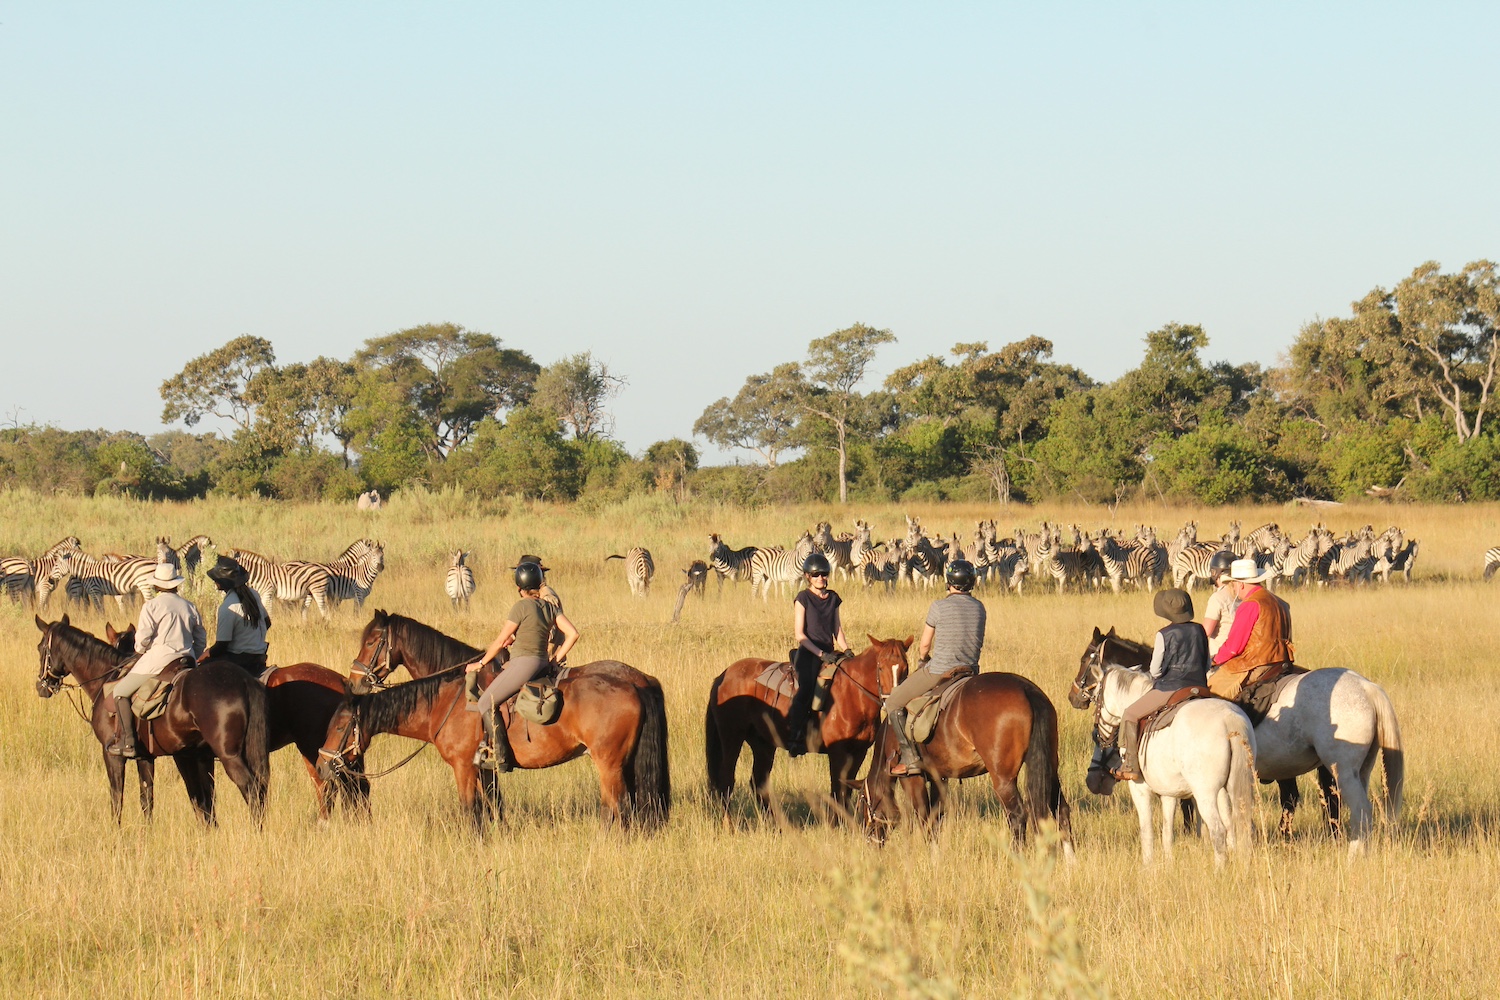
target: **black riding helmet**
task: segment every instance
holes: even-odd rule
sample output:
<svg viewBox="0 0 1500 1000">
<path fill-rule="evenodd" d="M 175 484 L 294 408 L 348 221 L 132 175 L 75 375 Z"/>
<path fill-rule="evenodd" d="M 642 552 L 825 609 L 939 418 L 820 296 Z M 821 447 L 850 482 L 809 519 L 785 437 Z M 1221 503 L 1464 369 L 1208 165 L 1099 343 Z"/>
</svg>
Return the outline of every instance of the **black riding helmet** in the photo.
<svg viewBox="0 0 1500 1000">
<path fill-rule="evenodd" d="M 519 590 L 538 590 L 543 584 L 543 573 L 541 567 L 536 562 L 522 562 L 514 568 L 514 582 Z"/>
<path fill-rule="evenodd" d="M 948 563 L 945 573 L 945 580 L 947 585 L 963 592 L 968 592 L 974 587 L 977 578 L 974 566 L 966 560 L 958 559 Z"/>
<path fill-rule="evenodd" d="M 248 573 L 238 561 L 220 554 L 216 560 L 215 565 L 208 570 L 206 574 L 212 581 L 229 585 L 248 582 Z"/>
<path fill-rule="evenodd" d="M 815 552 L 808 556 L 803 565 L 802 572 L 807 575 L 827 575 L 831 573 L 831 566 L 826 556 L 821 553 Z"/>
<path fill-rule="evenodd" d="M 1237 558 L 1234 553 L 1227 550 L 1221 550 L 1211 557 L 1208 566 L 1208 576 L 1211 582 L 1217 583 L 1220 575 L 1230 570 L 1232 564 Z"/>
</svg>

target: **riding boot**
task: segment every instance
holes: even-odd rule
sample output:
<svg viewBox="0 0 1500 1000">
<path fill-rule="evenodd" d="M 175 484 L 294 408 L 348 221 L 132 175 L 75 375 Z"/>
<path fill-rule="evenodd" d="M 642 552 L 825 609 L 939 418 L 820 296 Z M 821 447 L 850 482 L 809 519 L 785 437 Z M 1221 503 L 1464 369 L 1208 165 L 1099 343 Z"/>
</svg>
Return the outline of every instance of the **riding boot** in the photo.
<svg viewBox="0 0 1500 1000">
<path fill-rule="evenodd" d="M 899 749 L 899 760 L 897 766 L 892 769 L 892 773 L 914 774 L 919 772 L 921 763 L 919 751 L 906 731 L 907 717 L 907 710 L 903 707 L 888 712 L 888 721 L 896 736 Z"/>
<path fill-rule="evenodd" d="M 480 713 L 484 737 L 474 756 L 474 764 L 482 770 L 493 770 L 507 773 L 514 769 L 515 763 L 507 734 L 499 727 L 496 713 L 494 709 Z"/>
<path fill-rule="evenodd" d="M 118 731 L 115 740 L 105 747 L 108 753 L 130 759 L 138 758 L 142 755 L 136 738 L 136 725 L 130 696 L 115 698 Z"/>
<path fill-rule="evenodd" d="M 1142 781 L 1143 777 L 1138 761 L 1139 733 L 1139 723 L 1136 719 L 1123 719 L 1119 729 L 1118 743 L 1121 753 L 1121 767 L 1114 772 L 1115 779 L 1122 781 Z"/>
</svg>

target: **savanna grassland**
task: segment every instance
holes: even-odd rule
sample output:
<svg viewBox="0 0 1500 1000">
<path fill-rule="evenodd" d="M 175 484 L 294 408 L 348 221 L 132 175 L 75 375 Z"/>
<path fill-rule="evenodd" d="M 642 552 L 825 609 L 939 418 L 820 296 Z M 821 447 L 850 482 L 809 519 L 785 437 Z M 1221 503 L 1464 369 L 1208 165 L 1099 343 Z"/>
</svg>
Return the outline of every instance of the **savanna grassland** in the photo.
<svg viewBox="0 0 1500 1000">
<path fill-rule="evenodd" d="M 1144 638 L 1156 627 L 1144 594 L 985 594 L 991 622 L 983 669 L 1019 671 L 1043 685 L 1063 718 L 1063 785 L 1073 806 L 1079 863 L 1055 868 L 1011 855 L 988 784 L 966 781 L 950 820 L 933 840 L 905 830 L 882 849 L 818 819 L 812 804 L 827 782 L 823 758 L 779 759 L 773 784 L 783 817 L 758 819 L 741 787 L 726 825 L 705 796 L 701 718 L 711 677 L 738 656 L 775 656 L 790 644 L 786 597 L 751 601 L 746 584 L 689 600 L 679 625 L 668 624 L 682 567 L 706 554 L 710 530 L 734 544 L 786 543 L 825 515 L 841 530 L 862 515 L 886 538 L 902 529 L 898 507 L 745 511 L 646 501 L 602 509 L 487 505 L 458 495 L 408 494 L 372 515 L 342 507 L 220 501 L 170 504 L 0 496 L 0 552 L 35 554 L 67 532 L 80 535 L 87 551 L 148 551 L 154 535 L 205 532 L 218 541 L 286 557 L 329 559 L 362 534 L 385 541 L 388 567 L 363 614 L 346 605 L 327 623 L 277 612 L 273 661 L 311 660 L 345 670 L 371 607 L 400 611 L 480 645 L 494 634 L 513 595 L 504 571 L 523 550 L 540 552 L 584 637 L 573 662 L 617 657 L 661 678 L 667 695 L 675 801 L 670 824 L 652 836 L 601 829 L 590 762 L 502 776 L 508 818 L 485 838 L 476 837 L 458 808 L 451 773 L 431 751 L 375 785 L 371 821 L 341 816 L 319 827 L 309 781 L 292 749 L 276 753 L 265 830 L 256 832 L 233 785 L 219 781 L 219 829 L 200 828 L 171 766 L 158 767 L 156 822 L 143 825 L 130 772 L 123 827 L 112 825 L 97 743 L 63 698 L 36 697 L 36 634 L 30 608 L 0 605 L 0 992 L 25 997 L 806 997 L 1055 995 L 1058 982 L 1093 971 L 1114 997 L 1483 997 L 1500 991 L 1500 945 L 1493 927 L 1500 882 L 1500 724 L 1491 708 L 1500 700 L 1500 585 L 1479 582 L 1482 549 L 1500 542 L 1500 506 L 1344 508 L 1321 515 L 1335 530 L 1396 521 L 1422 543 L 1415 584 L 1293 591 L 1299 662 L 1355 668 L 1388 688 L 1398 710 L 1407 750 L 1407 805 L 1364 859 L 1350 859 L 1320 826 L 1312 783 L 1291 842 L 1275 839 L 1216 873 L 1206 844 L 1180 839 L 1175 863 L 1144 872 L 1128 798 L 1097 799 L 1083 789 L 1089 720 L 1063 697 L 1094 624 Z M 918 630 L 930 593 L 879 594 L 839 581 L 849 636 L 905 636 Z M 1248 527 L 1273 519 L 1300 535 L 1313 515 L 1298 509 L 1190 510 L 1140 507 L 1117 510 L 1112 523 L 1154 522 L 1167 535 L 1193 515 L 1210 537 L 1236 516 Z M 1111 520 L 1104 508 L 917 509 L 930 531 L 970 530 L 976 516 L 998 516 L 1003 530 L 1048 518 L 1097 525 Z M 470 615 L 451 611 L 441 589 L 449 550 L 471 548 L 479 587 Z M 659 576 L 648 600 L 631 600 L 619 565 L 601 559 L 634 543 L 652 548 Z M 375 742 L 371 767 L 395 762 L 413 744 L 388 736 Z M 76 623 L 97 633 L 128 616 L 73 612 Z M 1263 788 L 1263 826 L 1274 827 L 1274 796 Z M 206 612 L 216 603 L 206 583 L 197 594 Z"/>
</svg>

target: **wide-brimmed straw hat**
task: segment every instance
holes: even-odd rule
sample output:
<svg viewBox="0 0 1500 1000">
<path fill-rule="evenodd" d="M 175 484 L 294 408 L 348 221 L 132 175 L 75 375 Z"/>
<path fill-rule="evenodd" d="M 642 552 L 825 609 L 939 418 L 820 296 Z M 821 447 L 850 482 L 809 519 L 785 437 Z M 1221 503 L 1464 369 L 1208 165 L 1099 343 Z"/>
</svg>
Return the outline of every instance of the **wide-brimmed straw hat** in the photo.
<svg viewBox="0 0 1500 1000">
<path fill-rule="evenodd" d="M 1262 571 L 1255 559 L 1237 559 L 1230 565 L 1230 576 L 1233 581 L 1245 583 L 1259 583 L 1264 581 L 1268 574 Z"/>
<path fill-rule="evenodd" d="M 1185 591 L 1180 589 L 1167 589 L 1156 593 L 1154 600 L 1154 614 L 1175 623 L 1185 623 L 1193 620 L 1194 612 L 1191 596 Z"/>
<path fill-rule="evenodd" d="M 174 590 L 184 582 L 177 569 L 171 563 L 158 562 L 155 567 L 151 581 L 151 585 L 158 590 Z"/>
</svg>

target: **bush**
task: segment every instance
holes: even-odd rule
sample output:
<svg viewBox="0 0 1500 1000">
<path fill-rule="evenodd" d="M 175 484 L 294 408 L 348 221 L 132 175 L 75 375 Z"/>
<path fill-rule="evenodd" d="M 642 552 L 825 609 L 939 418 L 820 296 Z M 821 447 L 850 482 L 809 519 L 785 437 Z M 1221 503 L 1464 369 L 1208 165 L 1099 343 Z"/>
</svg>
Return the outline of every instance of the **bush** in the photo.
<svg viewBox="0 0 1500 1000">
<path fill-rule="evenodd" d="M 353 501 L 365 488 L 364 483 L 354 471 L 345 467 L 340 457 L 325 451 L 316 450 L 295 452 L 275 460 L 264 479 L 277 499 L 306 501 L 325 500 L 336 502 Z"/>
<path fill-rule="evenodd" d="M 1226 424 L 1214 424 L 1200 427 L 1175 439 L 1164 439 L 1154 450 L 1155 460 L 1151 467 L 1164 494 L 1174 499 L 1196 501 L 1212 505 L 1246 502 L 1256 499 L 1288 499 L 1291 493 L 1286 475 L 1274 468 L 1272 456 L 1241 426 Z"/>
</svg>

